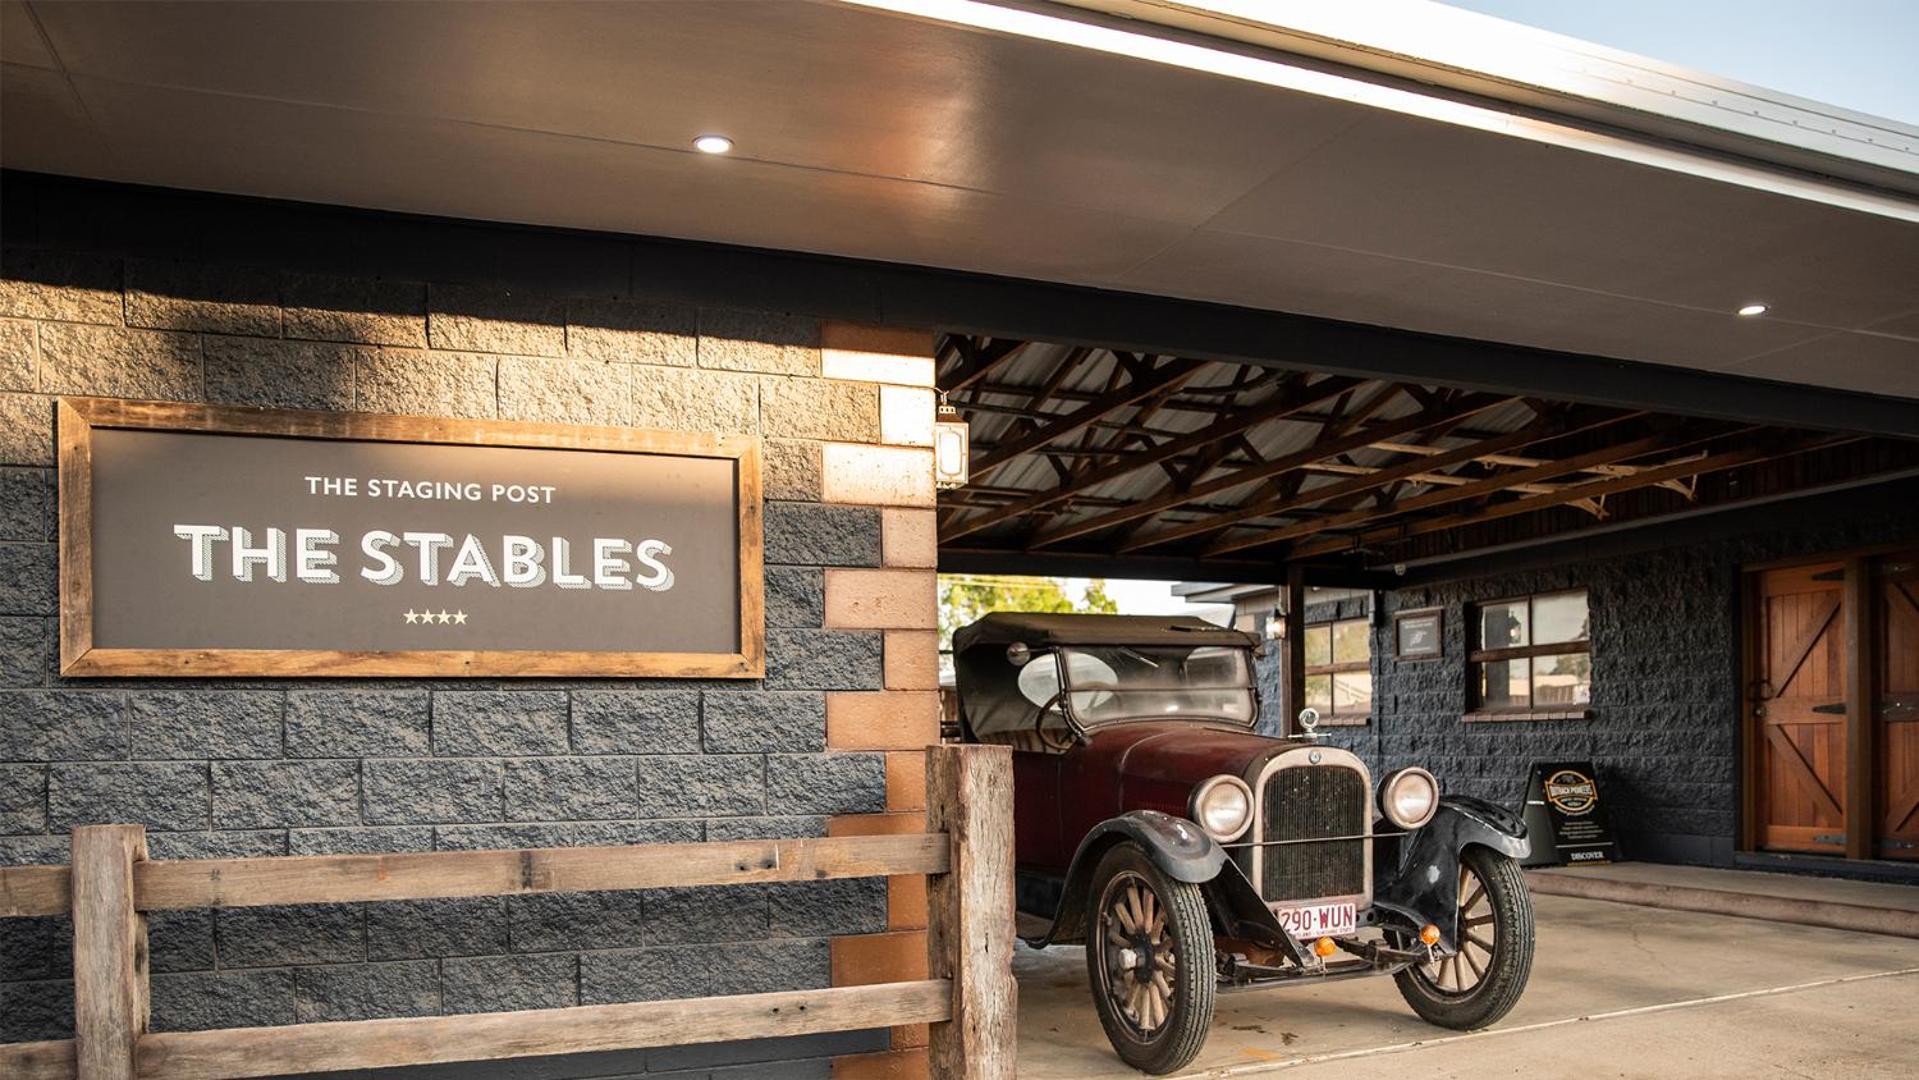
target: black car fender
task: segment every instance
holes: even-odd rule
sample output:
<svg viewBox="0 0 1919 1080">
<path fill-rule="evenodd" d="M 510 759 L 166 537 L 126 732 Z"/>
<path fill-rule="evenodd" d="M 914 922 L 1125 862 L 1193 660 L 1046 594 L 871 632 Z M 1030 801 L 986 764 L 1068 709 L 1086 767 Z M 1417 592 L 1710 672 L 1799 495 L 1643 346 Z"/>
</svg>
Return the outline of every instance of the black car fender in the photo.
<svg viewBox="0 0 1919 1080">
<path fill-rule="evenodd" d="M 1202 884 L 1212 881 L 1228 859 L 1225 850 L 1193 822 L 1156 811 L 1138 809 L 1098 823 L 1083 838 L 1069 866 L 1050 929 L 1042 937 L 1025 939 L 1034 947 L 1077 941 L 1083 936 L 1084 913 L 1092 875 L 1102 857 L 1115 844 L 1130 841 L 1138 845 L 1162 872 L 1177 881 Z"/>
<path fill-rule="evenodd" d="M 1200 885 L 1205 893 L 1214 923 L 1227 935 L 1268 942 L 1304 967 L 1313 964 L 1262 901 L 1254 887 L 1218 843 L 1192 822 L 1156 811 L 1140 810 L 1109 819 L 1090 829 L 1075 854 L 1062 885 L 1050 926 L 1042 936 L 1024 938 L 1029 945 L 1069 944 L 1083 941 L 1085 916 L 1092 875 L 1107 851 L 1117 844 L 1130 841 L 1138 845 L 1159 868 L 1174 880 Z"/>
<path fill-rule="evenodd" d="M 1516 859 L 1524 859 L 1531 851 L 1524 821 L 1497 804 L 1466 796 L 1444 796 L 1431 821 L 1401 838 L 1398 865 L 1376 867 L 1375 906 L 1396 913 L 1416 927 L 1431 924 L 1439 927 L 1441 952 L 1454 951 L 1458 938 L 1458 869 L 1462 853 L 1471 846 L 1482 846 Z"/>
</svg>

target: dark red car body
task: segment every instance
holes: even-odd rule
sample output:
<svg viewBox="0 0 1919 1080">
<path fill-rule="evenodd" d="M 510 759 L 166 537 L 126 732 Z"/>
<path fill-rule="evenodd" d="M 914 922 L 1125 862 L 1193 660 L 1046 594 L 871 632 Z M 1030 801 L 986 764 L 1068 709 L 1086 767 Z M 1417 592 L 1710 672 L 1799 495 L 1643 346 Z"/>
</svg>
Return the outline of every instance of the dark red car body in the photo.
<svg viewBox="0 0 1919 1080">
<path fill-rule="evenodd" d="M 959 736 L 1010 747 L 1014 777 L 1015 900 L 1028 946 L 1083 945 L 1095 1006 L 1114 1050 L 1137 1069 L 1162 1074 L 1185 1068 L 1203 1043 L 1218 990 L 1310 979 L 1390 974 L 1418 1015 L 1444 1027 L 1467 1031 L 1504 1017 L 1524 985 L 1531 965 L 1532 920 L 1517 862 L 1529 849 L 1523 824 L 1504 809 L 1474 799 L 1441 797 L 1436 779 L 1423 768 L 1402 766 L 1377 784 L 1358 754 L 1316 740 L 1311 710 L 1303 712 L 1301 737 L 1257 735 L 1256 642 L 1251 636 L 1190 619 L 994 612 L 954 634 Z M 1484 962 L 1465 951 L 1467 938 L 1482 951 Z M 1497 948 L 1474 934 L 1493 933 Z"/>
<path fill-rule="evenodd" d="M 1175 817 L 1187 818 L 1192 790 L 1204 780 L 1220 774 L 1245 775 L 1255 761 L 1290 743 L 1237 729 L 1180 721 L 1139 721 L 1107 725 L 1093 730 L 1085 740 L 1061 754 L 1018 753 L 1014 754 L 1016 860 L 1021 870 L 1057 876 L 1066 872 L 1083 838 L 1098 824 L 1129 810 L 1156 810 Z"/>
</svg>

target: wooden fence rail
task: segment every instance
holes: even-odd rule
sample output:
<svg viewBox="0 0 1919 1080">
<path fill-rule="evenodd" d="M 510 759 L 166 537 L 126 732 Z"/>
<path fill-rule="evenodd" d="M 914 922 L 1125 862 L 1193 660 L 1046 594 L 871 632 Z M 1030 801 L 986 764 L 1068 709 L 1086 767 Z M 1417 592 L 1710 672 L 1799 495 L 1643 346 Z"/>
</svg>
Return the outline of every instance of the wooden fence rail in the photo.
<svg viewBox="0 0 1919 1080">
<path fill-rule="evenodd" d="M 74 939 L 75 1039 L 0 1045 L 0 1076 L 12 1080 L 202 1080 L 563 1054 L 930 1024 L 929 1058 L 934 1077 L 1011 1078 L 1015 1064 L 1010 754 L 999 746 L 938 746 L 927 748 L 927 826 L 924 834 L 536 850 L 171 861 L 148 861 L 142 826 L 82 826 L 72 834 L 71 865 L 0 868 L 0 918 L 71 913 Z M 928 874 L 930 979 L 862 986 L 458 1016 L 392 1019 L 174 1033 L 149 1033 L 146 911 L 664 888 Z"/>
</svg>

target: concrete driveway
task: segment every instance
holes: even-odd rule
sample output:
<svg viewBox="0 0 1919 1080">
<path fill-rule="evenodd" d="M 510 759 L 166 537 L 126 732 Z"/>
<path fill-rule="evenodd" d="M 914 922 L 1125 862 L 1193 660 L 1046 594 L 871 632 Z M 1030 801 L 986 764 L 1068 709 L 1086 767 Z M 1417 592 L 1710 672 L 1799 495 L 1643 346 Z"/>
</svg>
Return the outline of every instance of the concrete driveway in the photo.
<svg viewBox="0 0 1919 1080">
<path fill-rule="evenodd" d="M 1513 1013 L 1491 1031 L 1464 1035 L 1425 1025 L 1405 1006 L 1390 978 L 1363 979 L 1223 996 L 1207 1047 L 1185 1075 L 1197 1077 L 1250 1076 L 1282 1071 L 1298 1080 L 1573 1075 L 1596 1078 L 1911 1077 L 1919 1055 L 1919 1028 L 1912 1006 L 1919 998 L 1919 941 L 1542 894 L 1535 897 L 1539 926 L 1537 953 L 1528 992 Z M 1024 1079 L 1138 1077 L 1111 1053 L 1088 996 L 1082 949 L 1021 950 L 1014 963 L 1020 984 L 1020 1076 Z"/>
</svg>

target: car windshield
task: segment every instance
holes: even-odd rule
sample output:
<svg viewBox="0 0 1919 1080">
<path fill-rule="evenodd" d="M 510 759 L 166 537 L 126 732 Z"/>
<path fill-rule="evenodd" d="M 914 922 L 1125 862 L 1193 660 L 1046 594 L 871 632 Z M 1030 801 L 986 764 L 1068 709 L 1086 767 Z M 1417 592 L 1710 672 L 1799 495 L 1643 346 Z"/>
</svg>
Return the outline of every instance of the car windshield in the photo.
<svg viewBox="0 0 1919 1080">
<path fill-rule="evenodd" d="M 1246 650 L 1226 647 L 1126 646 L 1077 646 L 1061 649 L 1056 664 L 1050 656 L 1026 665 L 1019 674 L 1019 690 L 1033 704 L 1045 707 L 1060 693 L 1059 672 L 1065 669 L 1066 699 L 1075 718 L 1084 726 L 1123 720 L 1182 718 L 1222 720 L 1250 727 L 1255 718 L 1252 676 Z"/>
</svg>

